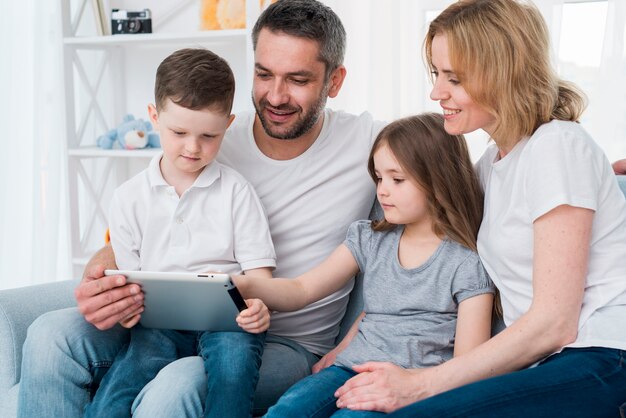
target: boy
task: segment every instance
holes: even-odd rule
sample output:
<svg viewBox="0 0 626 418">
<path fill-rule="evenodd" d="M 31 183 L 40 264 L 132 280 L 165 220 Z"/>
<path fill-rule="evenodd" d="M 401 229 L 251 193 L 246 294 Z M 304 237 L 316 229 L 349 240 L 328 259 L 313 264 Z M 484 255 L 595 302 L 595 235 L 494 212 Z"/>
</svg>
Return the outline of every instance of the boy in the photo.
<svg viewBox="0 0 626 418">
<path fill-rule="evenodd" d="M 182 49 L 169 56 L 158 66 L 155 87 L 155 105 L 148 105 L 149 117 L 160 134 L 163 153 L 152 160 L 148 168 L 119 187 L 113 197 L 109 219 L 112 243 L 118 268 L 125 270 L 190 271 L 196 272 L 219 271 L 235 273 L 241 270 L 270 277 L 275 264 L 275 255 L 266 218 L 260 202 L 251 187 L 237 172 L 214 161 L 226 130 L 235 117 L 231 113 L 234 91 L 234 77 L 227 63 L 221 58 L 206 49 Z M 130 343 L 119 351 L 84 416 L 130 417 L 132 402 L 140 391 L 165 365 L 178 358 L 201 354 L 210 381 L 204 416 L 250 417 L 269 316 L 268 310 L 260 300 L 252 299 L 237 319 L 244 332 L 199 332 L 147 329 L 138 324 L 140 313 L 122 322 L 125 327 L 132 327 Z"/>
</svg>

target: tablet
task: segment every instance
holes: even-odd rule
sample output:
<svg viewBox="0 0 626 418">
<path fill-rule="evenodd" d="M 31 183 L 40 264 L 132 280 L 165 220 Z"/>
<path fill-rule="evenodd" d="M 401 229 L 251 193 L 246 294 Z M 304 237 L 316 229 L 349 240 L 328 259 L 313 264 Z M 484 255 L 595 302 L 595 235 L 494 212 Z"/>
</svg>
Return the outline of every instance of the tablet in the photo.
<svg viewBox="0 0 626 418">
<path fill-rule="evenodd" d="M 200 331 L 243 331 L 237 324 L 235 319 L 240 311 L 247 307 L 243 299 L 228 274 L 175 273 L 161 272 L 114 270 L 105 270 L 105 275 L 121 275 L 126 276 L 127 282 L 139 284 L 142 288 L 144 295 L 144 312 L 142 312 L 140 322 L 144 327 L 155 328 Z"/>
</svg>

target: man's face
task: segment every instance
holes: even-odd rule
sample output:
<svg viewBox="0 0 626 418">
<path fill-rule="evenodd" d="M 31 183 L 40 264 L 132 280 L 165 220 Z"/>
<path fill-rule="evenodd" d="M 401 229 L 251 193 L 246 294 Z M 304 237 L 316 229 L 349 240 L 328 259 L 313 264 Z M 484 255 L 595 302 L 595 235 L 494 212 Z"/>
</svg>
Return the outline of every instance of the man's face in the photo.
<svg viewBox="0 0 626 418">
<path fill-rule="evenodd" d="M 319 60 L 319 47 L 317 41 L 291 36 L 281 32 L 272 32 L 267 29 L 262 29 L 259 34 L 255 54 L 255 69 L 252 98 L 257 114 L 266 133 L 275 139 L 296 139 L 307 133 L 317 123 L 326 103 L 329 92 L 330 83 L 325 80 L 325 64 Z"/>
</svg>

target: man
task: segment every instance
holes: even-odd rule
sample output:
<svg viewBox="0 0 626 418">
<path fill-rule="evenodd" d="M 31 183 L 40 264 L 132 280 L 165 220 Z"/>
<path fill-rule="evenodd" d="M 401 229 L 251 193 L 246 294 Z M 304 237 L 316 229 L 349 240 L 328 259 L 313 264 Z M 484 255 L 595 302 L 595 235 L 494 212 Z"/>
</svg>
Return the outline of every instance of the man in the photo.
<svg viewBox="0 0 626 418">
<path fill-rule="evenodd" d="M 338 95 L 346 74 L 344 65 L 345 32 L 340 20 L 333 11 L 315 0 L 281 0 L 264 11 L 253 29 L 255 64 L 252 98 L 256 112 L 238 116 L 226 135 L 218 160 L 236 169 L 253 184 L 266 210 L 277 255 L 276 277 L 294 277 L 321 262 L 344 238 L 348 226 L 353 220 L 366 218 L 374 201 L 375 191 L 367 172 L 366 162 L 370 147 L 382 124 L 373 122 L 368 113 L 357 116 L 325 109 L 326 99 Z M 110 247 L 105 247 L 94 256 L 87 267 L 84 279 L 75 291 L 78 307 L 46 314 L 31 326 L 25 346 L 18 410 L 19 416 L 80 416 L 100 378 L 128 336 L 126 329 L 114 325 L 141 313 L 143 296 L 137 285 L 126 285 L 123 277 L 102 277 L 104 268 L 115 268 L 115 259 Z M 255 401 L 255 414 L 262 413 L 291 385 L 310 373 L 312 367 L 333 345 L 352 284 L 298 312 L 274 314 L 266 343 Z M 133 406 L 133 416 L 200 416 L 207 382 L 199 356 L 175 361 L 145 387 Z"/>
</svg>

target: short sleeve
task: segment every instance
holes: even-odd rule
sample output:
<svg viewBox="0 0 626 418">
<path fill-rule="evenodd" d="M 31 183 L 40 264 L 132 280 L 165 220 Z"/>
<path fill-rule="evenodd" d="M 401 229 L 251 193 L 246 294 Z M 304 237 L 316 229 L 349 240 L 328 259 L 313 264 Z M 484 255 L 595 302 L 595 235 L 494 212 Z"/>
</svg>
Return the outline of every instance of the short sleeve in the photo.
<svg viewBox="0 0 626 418">
<path fill-rule="evenodd" d="M 565 205 L 597 210 L 598 204 L 597 194 L 600 187 L 602 165 L 597 156 L 596 145 L 586 132 L 577 124 L 570 122 L 553 122 L 541 127 L 530 140 L 525 151 L 529 153 L 526 158 L 529 163 L 527 167 L 525 190 L 530 215 L 533 221 L 558 206 Z"/>
<path fill-rule="evenodd" d="M 482 264 L 477 253 L 472 252 L 459 266 L 455 274 L 452 285 L 452 292 L 454 300 L 458 304 L 467 299 L 482 294 L 495 292 L 495 288 L 488 274 Z"/>
<path fill-rule="evenodd" d="M 372 241 L 372 236 L 371 221 L 367 220 L 360 220 L 352 223 L 348 229 L 344 243 L 355 258 L 361 272 L 365 271 L 368 256 L 371 251 Z"/>
<path fill-rule="evenodd" d="M 259 199 L 249 183 L 244 183 L 233 197 L 233 223 L 234 227 L 235 257 L 242 270 L 248 270 L 265 267 L 276 268 L 276 257 L 267 219 L 262 205 Z"/>
</svg>

